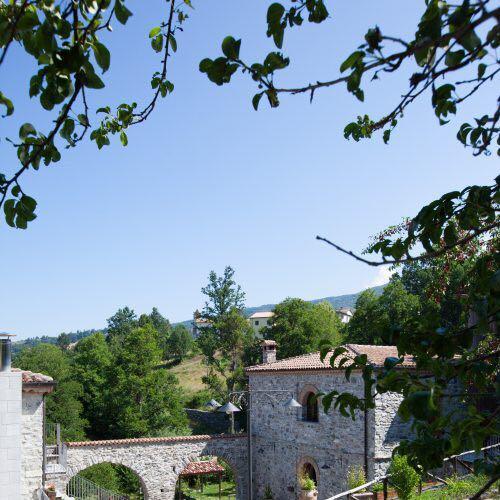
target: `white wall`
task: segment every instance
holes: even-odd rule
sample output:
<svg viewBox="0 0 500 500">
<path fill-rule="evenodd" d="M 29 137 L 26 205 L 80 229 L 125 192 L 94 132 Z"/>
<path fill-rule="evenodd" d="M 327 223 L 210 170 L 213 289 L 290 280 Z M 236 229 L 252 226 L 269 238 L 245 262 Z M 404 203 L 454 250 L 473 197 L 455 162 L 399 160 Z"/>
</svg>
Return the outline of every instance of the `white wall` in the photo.
<svg viewBox="0 0 500 500">
<path fill-rule="evenodd" d="M 22 376 L 20 372 L 0 372 L 0 465 L 0 496 L 2 500 L 17 500 L 21 499 L 21 439 L 22 405 L 21 401 L 22 397 Z"/>
</svg>

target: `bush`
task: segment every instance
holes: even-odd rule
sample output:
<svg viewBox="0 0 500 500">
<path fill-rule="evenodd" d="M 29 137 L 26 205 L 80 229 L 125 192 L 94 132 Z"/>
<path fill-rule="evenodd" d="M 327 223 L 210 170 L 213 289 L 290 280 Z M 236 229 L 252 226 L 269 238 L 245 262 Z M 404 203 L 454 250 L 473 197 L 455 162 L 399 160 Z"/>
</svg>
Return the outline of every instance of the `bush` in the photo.
<svg viewBox="0 0 500 500">
<path fill-rule="evenodd" d="M 395 455 L 392 460 L 388 471 L 391 476 L 389 480 L 391 485 L 395 488 L 399 499 L 404 500 L 410 500 L 415 489 L 419 483 L 420 477 L 418 473 L 410 466 L 405 456 Z"/>
<path fill-rule="evenodd" d="M 347 480 L 348 489 L 350 490 L 358 487 L 366 483 L 366 478 L 363 466 L 353 466 L 349 467 L 348 471 Z"/>
<path fill-rule="evenodd" d="M 274 497 L 270 486 L 268 485 L 266 485 L 264 493 L 264 500 L 274 500 Z"/>
<path fill-rule="evenodd" d="M 302 490 L 308 491 L 312 491 L 316 489 L 316 485 L 313 479 L 311 478 L 307 475 L 303 475 L 300 479 L 300 485 Z"/>
</svg>

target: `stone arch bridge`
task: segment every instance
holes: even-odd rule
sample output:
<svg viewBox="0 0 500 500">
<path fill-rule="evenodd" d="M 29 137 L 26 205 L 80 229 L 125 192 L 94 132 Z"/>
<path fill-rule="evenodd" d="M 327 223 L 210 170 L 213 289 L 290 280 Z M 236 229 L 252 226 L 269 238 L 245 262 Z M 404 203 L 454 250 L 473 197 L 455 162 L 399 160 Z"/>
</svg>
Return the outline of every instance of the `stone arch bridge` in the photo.
<svg viewBox="0 0 500 500">
<path fill-rule="evenodd" d="M 203 456 L 216 456 L 221 458 L 231 466 L 235 476 L 237 493 L 235 498 L 242 500 L 247 499 L 247 440 L 245 435 L 206 435 L 179 437 L 149 438 L 126 439 L 62 443 L 58 467 L 48 470 L 46 480 L 55 484 L 59 491 L 64 492 L 70 479 L 81 471 L 95 464 L 106 462 L 123 465 L 135 472 L 140 479 L 146 500 L 165 500 L 174 498 L 176 484 L 179 474 L 189 462 Z"/>
</svg>

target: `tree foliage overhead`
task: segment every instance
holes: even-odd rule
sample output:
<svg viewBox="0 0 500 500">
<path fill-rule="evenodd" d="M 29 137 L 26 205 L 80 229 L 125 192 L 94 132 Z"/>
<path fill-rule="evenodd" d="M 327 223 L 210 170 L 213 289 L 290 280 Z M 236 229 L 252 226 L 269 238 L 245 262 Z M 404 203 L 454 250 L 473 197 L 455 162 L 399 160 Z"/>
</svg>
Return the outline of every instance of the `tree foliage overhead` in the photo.
<svg viewBox="0 0 500 500">
<path fill-rule="evenodd" d="M 34 124 L 26 122 L 20 127 L 17 138 L 8 138 L 16 150 L 19 162 L 0 172 L 0 207 L 4 209 L 6 223 L 10 226 L 25 229 L 36 217 L 37 201 L 23 190 L 22 179 L 25 173 L 61 160 L 62 148 L 74 148 L 87 136 L 100 148 L 110 144 L 111 136 L 118 135 L 124 147 L 128 144 L 128 131 L 132 126 L 144 122 L 154 110 L 159 99 L 165 97 L 174 90 L 174 85 L 167 77 L 167 61 L 177 49 L 176 35 L 187 16 L 185 8 L 190 5 L 190 0 L 165 0 L 165 10 L 159 14 L 163 19 L 148 32 L 152 49 L 159 55 L 159 65 L 150 78 L 151 98 L 141 106 L 134 102 L 124 102 L 113 108 L 106 106 L 95 109 L 92 105 L 93 93 L 105 88 L 105 74 L 111 64 L 111 53 L 106 44 L 115 24 L 125 25 L 132 14 L 127 0 L 77 0 L 69 2 L 61 0 L 5 0 L 0 3 L 0 68 L 19 46 L 38 66 L 38 70 L 30 77 L 27 93 L 30 98 L 37 98 L 42 108 L 52 113 L 54 123 L 46 130 L 41 130 Z M 15 113 L 16 103 L 0 90 L 0 106 L 5 120 Z"/>
</svg>

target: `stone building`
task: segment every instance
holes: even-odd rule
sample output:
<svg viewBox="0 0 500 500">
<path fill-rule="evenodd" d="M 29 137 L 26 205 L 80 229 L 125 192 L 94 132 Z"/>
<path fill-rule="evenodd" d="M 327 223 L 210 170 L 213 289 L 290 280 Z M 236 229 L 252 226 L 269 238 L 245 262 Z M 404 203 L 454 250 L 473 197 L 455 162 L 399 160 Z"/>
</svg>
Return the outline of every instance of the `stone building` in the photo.
<svg viewBox="0 0 500 500">
<path fill-rule="evenodd" d="M 350 467 L 363 468 L 368 480 L 384 474 L 389 464 L 392 451 L 399 441 L 409 434 L 409 425 L 400 421 L 397 412 L 401 399 L 398 394 L 388 393 L 376 397 L 376 408 L 365 413 L 357 413 L 355 420 L 344 417 L 337 411 L 324 412 L 318 394 L 332 391 L 349 392 L 363 398 L 364 386 L 360 371 L 353 371 L 349 381 L 345 379 L 344 369 L 330 366 L 328 356 L 322 363 L 319 352 L 276 361 L 276 343 L 267 340 L 263 344 L 263 364 L 247 368 L 250 390 L 252 394 L 251 413 L 252 452 L 254 496 L 262 499 L 265 488 L 269 485 L 276 500 L 288 500 L 297 498 L 300 490 L 299 477 L 305 473 L 315 480 L 320 498 L 326 498 L 347 489 L 347 477 Z M 347 353 L 340 357 L 366 354 L 370 363 L 376 368 L 381 368 L 386 357 L 397 356 L 396 347 L 346 344 Z M 295 398 L 303 407 L 294 409 L 286 408 L 283 402 L 291 397 Z M 403 365 L 413 367 L 412 360 L 406 359 Z"/>
<path fill-rule="evenodd" d="M 10 362 L 7 370 L 6 366 L 0 373 L 0 499 L 5 500 L 30 500 L 38 498 L 38 490 L 42 487 L 43 477 L 43 456 L 44 396 L 52 391 L 55 385 L 51 377 L 22 370 L 10 369 Z"/>
</svg>

